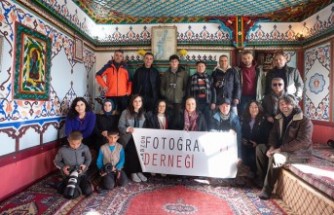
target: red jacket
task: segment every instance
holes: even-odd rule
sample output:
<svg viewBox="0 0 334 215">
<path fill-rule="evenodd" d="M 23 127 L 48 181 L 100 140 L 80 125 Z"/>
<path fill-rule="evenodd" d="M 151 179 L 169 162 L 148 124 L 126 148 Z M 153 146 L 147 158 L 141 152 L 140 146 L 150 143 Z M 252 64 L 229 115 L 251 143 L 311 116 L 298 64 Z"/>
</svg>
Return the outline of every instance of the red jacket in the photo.
<svg viewBox="0 0 334 215">
<path fill-rule="evenodd" d="M 112 61 L 109 61 L 106 65 L 96 73 L 96 79 L 99 85 L 104 88 L 107 87 L 108 89 L 105 95 L 108 97 L 115 97 L 113 96 L 119 97 L 123 96 L 130 95 L 132 90 L 132 84 L 130 80 L 129 74 L 127 70 L 124 66 L 125 65 L 121 65 L 118 70 L 116 68 Z"/>
</svg>

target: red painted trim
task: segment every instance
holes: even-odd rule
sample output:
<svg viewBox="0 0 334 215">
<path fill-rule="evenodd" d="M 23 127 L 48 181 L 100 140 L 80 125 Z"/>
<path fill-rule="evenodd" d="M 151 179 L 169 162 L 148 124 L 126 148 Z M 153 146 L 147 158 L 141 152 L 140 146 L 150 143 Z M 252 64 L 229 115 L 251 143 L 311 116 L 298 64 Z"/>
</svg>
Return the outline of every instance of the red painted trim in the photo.
<svg viewBox="0 0 334 215">
<path fill-rule="evenodd" d="M 230 51 L 231 66 L 233 67 L 237 65 L 237 56 L 238 58 L 237 54 L 236 49 L 234 49 Z"/>
<path fill-rule="evenodd" d="M 333 99 L 333 94 L 334 74 L 334 40 L 333 38 L 330 42 L 331 51 L 330 55 L 331 54 L 330 68 L 331 68 L 330 72 L 331 76 L 330 85 L 330 96 L 331 102 L 329 106 L 330 116 L 330 121 L 334 122 L 333 110 L 333 106 L 334 104 Z"/>
<path fill-rule="evenodd" d="M 328 122 L 320 121 L 312 120 L 313 124 L 316 125 L 326 126 L 330 127 L 334 127 L 334 122 Z"/>
<path fill-rule="evenodd" d="M 11 163 L 20 161 L 29 157 L 34 156 L 41 153 L 51 150 L 60 146 L 61 145 L 61 141 L 59 140 L 44 144 L 43 145 L 39 145 L 34 147 L 16 152 L 3 156 L 0 157 L 0 167 L 7 165 Z"/>
</svg>

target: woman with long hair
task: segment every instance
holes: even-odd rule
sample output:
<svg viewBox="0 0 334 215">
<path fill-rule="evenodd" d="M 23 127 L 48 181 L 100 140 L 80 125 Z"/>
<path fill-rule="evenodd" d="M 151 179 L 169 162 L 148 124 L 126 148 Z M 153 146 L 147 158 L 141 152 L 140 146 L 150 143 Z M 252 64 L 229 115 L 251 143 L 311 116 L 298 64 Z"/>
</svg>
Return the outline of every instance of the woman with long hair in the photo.
<svg viewBox="0 0 334 215">
<path fill-rule="evenodd" d="M 150 111 L 145 114 L 146 118 L 145 124 L 144 126 L 145 128 L 164 129 L 168 129 L 169 127 L 170 120 L 170 116 L 167 112 L 167 104 L 165 100 L 159 100 L 157 103 L 154 111 Z"/>
<path fill-rule="evenodd" d="M 250 167 L 251 172 L 249 176 L 255 176 L 256 170 L 256 146 L 260 144 L 267 144 L 270 130 L 271 127 L 267 121 L 261 105 L 258 101 L 253 100 L 248 103 L 243 116 L 242 127 L 242 159 L 245 164 Z"/>
<path fill-rule="evenodd" d="M 134 182 L 144 182 L 148 179 L 143 175 L 139 160 L 134 141 L 131 135 L 136 128 L 142 128 L 144 124 L 145 120 L 145 113 L 143 107 L 143 100 L 140 95 L 136 94 L 137 95 L 132 95 L 129 106 L 122 113 L 118 124 L 118 128 L 120 132 L 121 136 L 119 142 L 124 146 L 125 150 L 126 157 L 125 166 L 125 170 Z"/>
<path fill-rule="evenodd" d="M 82 142 L 87 145 L 91 145 L 92 144 L 90 140 L 89 139 L 91 136 L 93 132 L 95 126 L 96 118 L 95 114 L 93 113 L 89 104 L 83 97 L 78 97 L 73 100 L 73 101 L 70 107 L 65 123 L 65 133 L 67 137 L 71 132 L 75 131 L 79 131 L 82 133 L 83 137 L 84 138 Z"/>
</svg>

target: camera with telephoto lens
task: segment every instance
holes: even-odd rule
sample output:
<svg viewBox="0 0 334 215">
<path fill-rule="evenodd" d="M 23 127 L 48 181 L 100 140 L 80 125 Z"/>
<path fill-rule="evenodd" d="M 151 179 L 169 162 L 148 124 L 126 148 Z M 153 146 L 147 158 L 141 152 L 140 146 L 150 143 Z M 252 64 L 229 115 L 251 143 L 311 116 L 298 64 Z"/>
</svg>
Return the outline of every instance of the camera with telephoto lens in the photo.
<svg viewBox="0 0 334 215">
<path fill-rule="evenodd" d="M 72 168 L 72 170 L 70 172 L 69 178 L 66 186 L 64 192 L 64 196 L 67 198 L 73 198 L 74 196 L 75 191 L 77 186 L 78 186 L 79 168 L 77 165 L 76 167 Z"/>
</svg>

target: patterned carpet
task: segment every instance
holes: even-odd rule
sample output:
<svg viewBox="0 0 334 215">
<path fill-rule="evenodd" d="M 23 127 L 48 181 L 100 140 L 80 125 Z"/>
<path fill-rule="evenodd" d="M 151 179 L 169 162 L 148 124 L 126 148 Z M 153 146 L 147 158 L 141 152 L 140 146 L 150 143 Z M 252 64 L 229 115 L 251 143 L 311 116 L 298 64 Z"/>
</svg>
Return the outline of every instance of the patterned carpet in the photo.
<svg viewBox="0 0 334 215">
<path fill-rule="evenodd" d="M 210 180 L 210 185 L 203 183 L 199 183 L 195 178 L 175 177 L 151 177 L 147 183 L 130 183 L 124 187 L 118 187 L 111 191 L 94 192 L 90 197 L 80 197 L 75 200 L 67 200 L 55 192 L 57 191 L 51 186 L 59 179 L 57 175 L 53 175 L 37 183 L 26 190 L 0 204 L 0 214 L 106 214 L 119 215 L 117 214 L 136 215 L 191 214 L 198 215 L 203 214 L 207 215 L 214 214 L 264 214 L 268 215 L 275 214 L 291 214 L 286 206 L 278 200 L 262 201 L 257 196 L 259 189 L 254 188 L 253 184 L 245 177 L 238 177 L 237 179 L 221 180 Z M 206 181 L 203 177 L 201 182 Z"/>
</svg>

